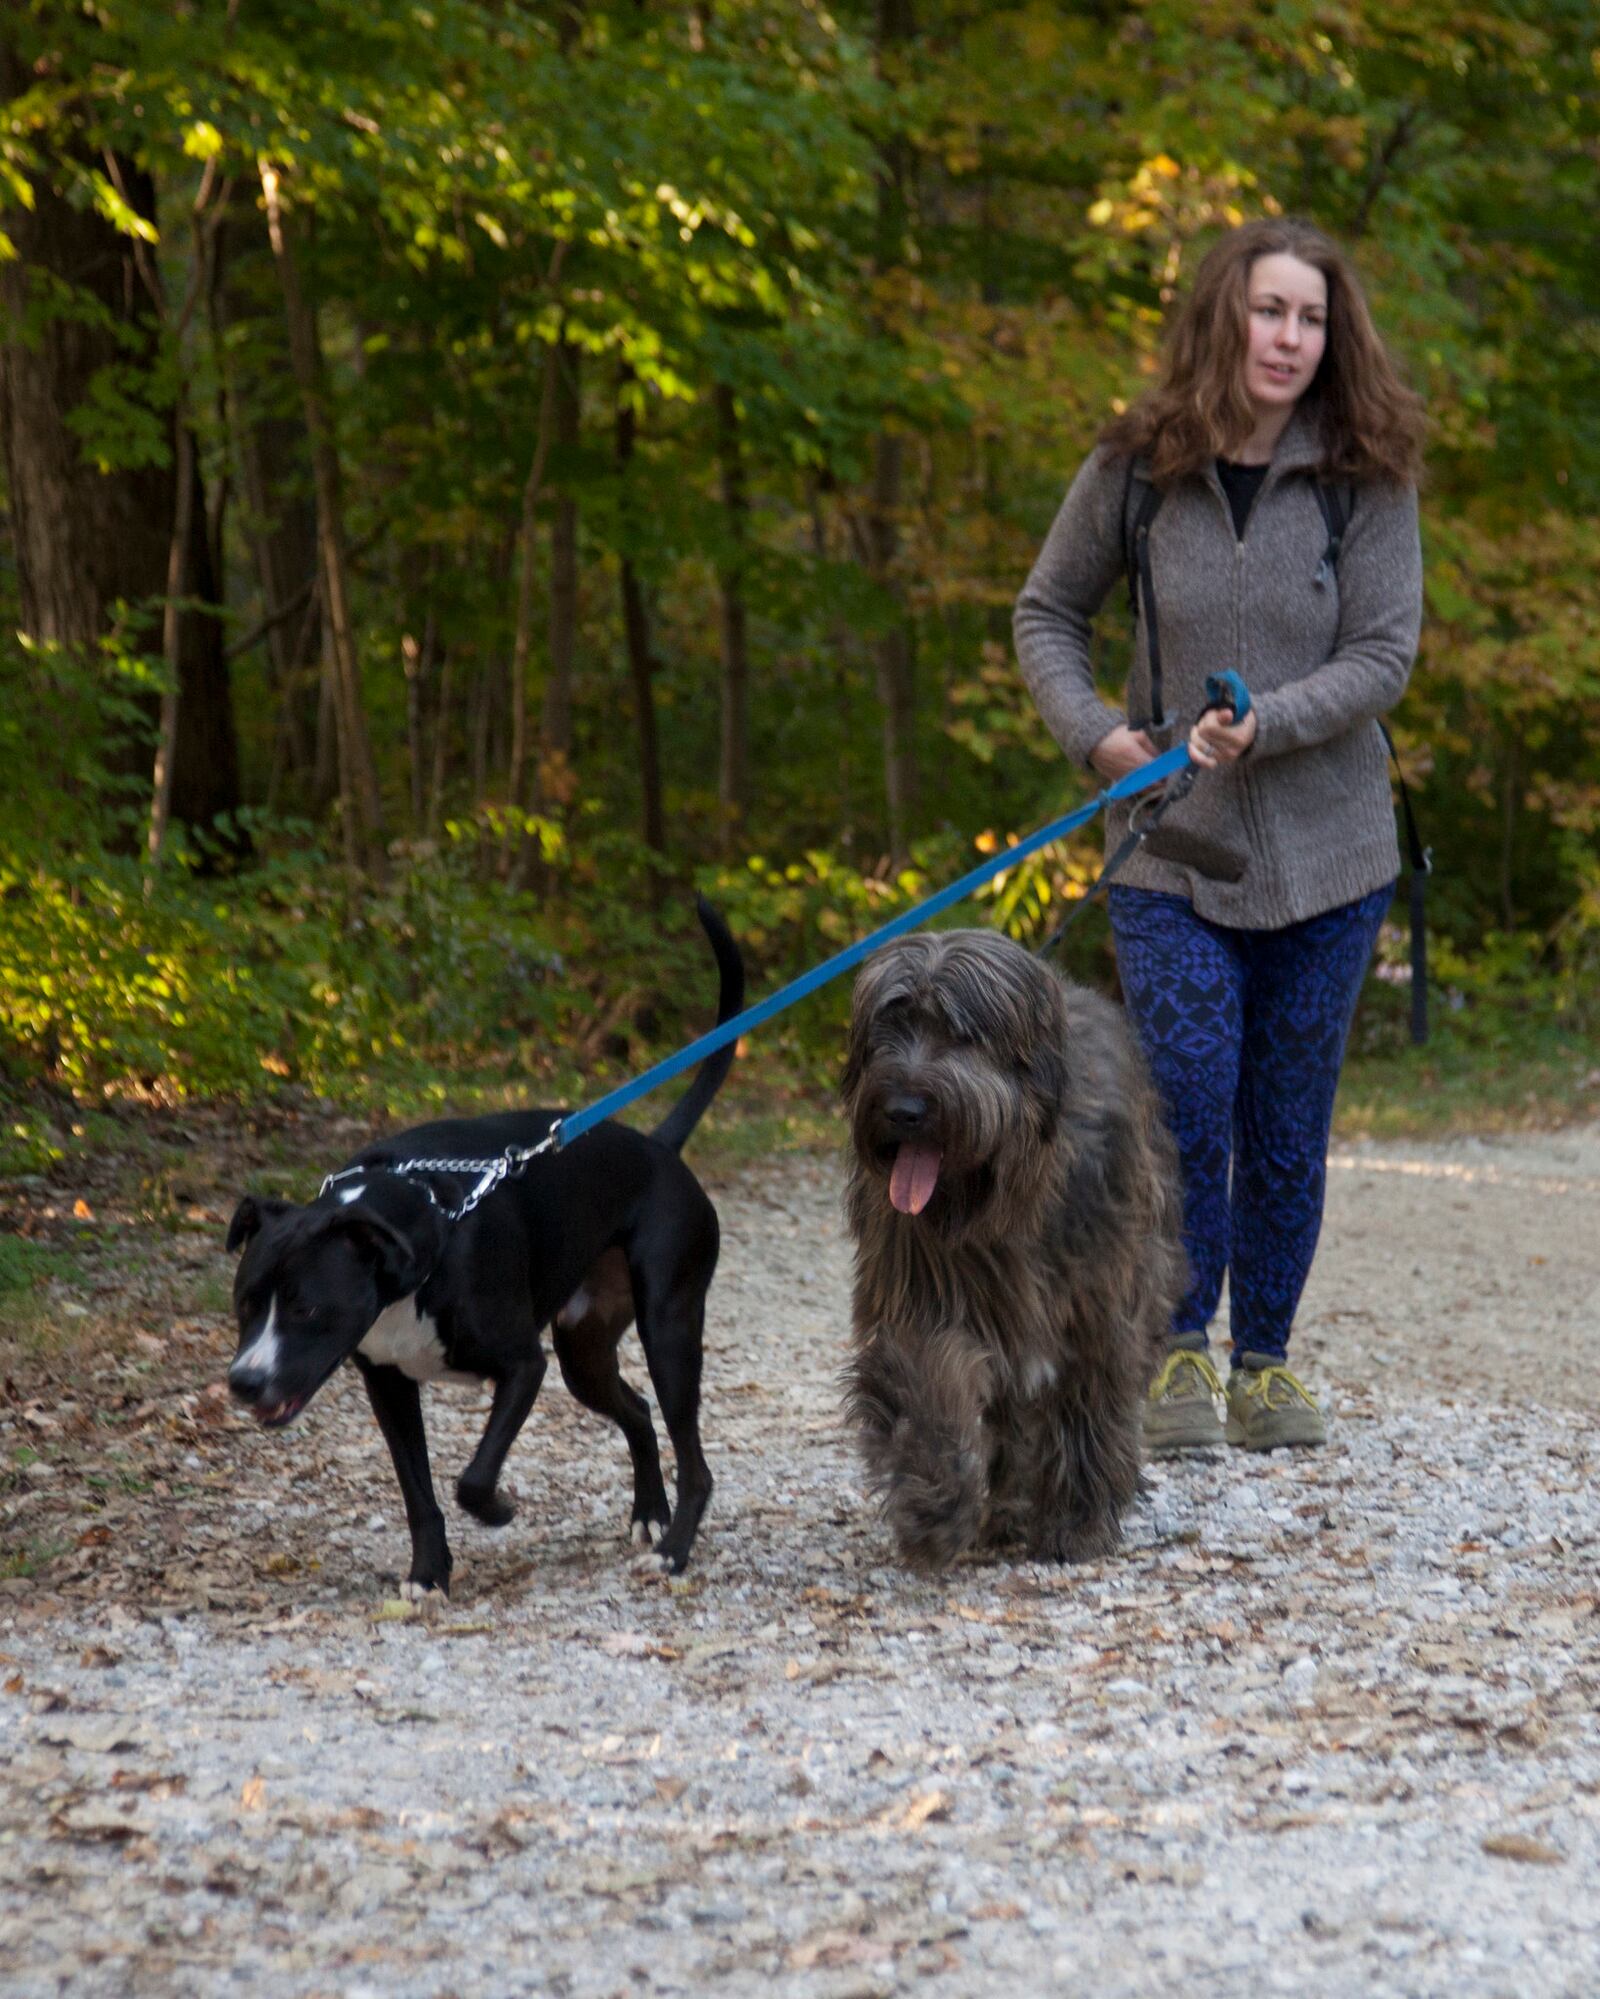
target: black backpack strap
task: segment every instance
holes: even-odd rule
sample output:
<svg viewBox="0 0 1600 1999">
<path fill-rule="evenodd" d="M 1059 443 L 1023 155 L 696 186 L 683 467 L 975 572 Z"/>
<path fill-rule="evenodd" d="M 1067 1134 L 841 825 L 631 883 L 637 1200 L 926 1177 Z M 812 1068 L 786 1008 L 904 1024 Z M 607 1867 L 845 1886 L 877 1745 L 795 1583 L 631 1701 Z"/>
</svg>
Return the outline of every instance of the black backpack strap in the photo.
<svg viewBox="0 0 1600 1999">
<path fill-rule="evenodd" d="M 1432 853 L 1422 842 L 1411 799 L 1391 733 L 1381 717 L 1378 724 L 1389 753 L 1399 788 L 1409 871 L 1409 900 L 1411 983 L 1410 1035 L 1414 1045 L 1422 1046 L 1427 1041 L 1427 966 L 1425 909 L 1425 885 L 1432 868 Z"/>
<path fill-rule="evenodd" d="M 1327 484 L 1319 479 L 1314 486 L 1327 530 L 1327 542 L 1314 578 L 1315 587 L 1322 589 L 1336 573 L 1343 540 L 1353 510 L 1354 500 L 1353 488 Z"/>
<path fill-rule="evenodd" d="M 1149 532 L 1165 496 L 1160 488 L 1143 476 L 1131 461 L 1123 511 L 1125 569 L 1127 574 L 1130 606 L 1136 620 L 1143 616 L 1149 665 L 1151 718 L 1148 724 L 1129 721 L 1135 727 L 1164 725 L 1163 684 L 1155 593 L 1149 553 Z M 1129 503 L 1136 488 L 1140 497 L 1130 520 Z"/>
</svg>

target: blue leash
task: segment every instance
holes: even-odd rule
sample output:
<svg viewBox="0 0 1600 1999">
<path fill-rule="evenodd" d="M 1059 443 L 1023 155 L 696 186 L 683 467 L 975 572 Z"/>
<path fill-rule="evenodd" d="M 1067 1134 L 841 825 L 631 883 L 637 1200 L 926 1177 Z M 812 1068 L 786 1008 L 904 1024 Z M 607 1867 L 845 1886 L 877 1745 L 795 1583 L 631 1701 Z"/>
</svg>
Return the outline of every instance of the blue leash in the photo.
<svg viewBox="0 0 1600 1999">
<path fill-rule="evenodd" d="M 997 874 L 1082 827 L 1107 806 L 1144 791 L 1192 767 L 1186 745 L 1181 744 L 1112 783 L 1080 808 L 1045 825 L 1015 845 L 1005 848 L 930 897 L 715 1028 L 584 1108 L 561 1119 L 544 1143 L 561 1149 L 593 1127 L 862 962 L 870 953 L 965 899 Z"/>
</svg>

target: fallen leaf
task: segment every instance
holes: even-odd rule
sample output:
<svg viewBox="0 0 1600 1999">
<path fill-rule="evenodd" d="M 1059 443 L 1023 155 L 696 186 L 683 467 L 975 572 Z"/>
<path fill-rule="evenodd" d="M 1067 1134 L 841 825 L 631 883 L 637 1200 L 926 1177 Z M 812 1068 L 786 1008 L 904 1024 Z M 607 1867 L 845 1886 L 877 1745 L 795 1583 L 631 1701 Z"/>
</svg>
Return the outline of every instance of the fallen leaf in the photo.
<svg viewBox="0 0 1600 1999">
<path fill-rule="evenodd" d="M 149 1724 L 117 1717 L 83 1716 L 52 1723 L 40 1730 L 38 1739 L 53 1746 L 73 1748 L 88 1753 L 111 1754 L 139 1749 L 161 1753 L 165 1746 Z"/>
<path fill-rule="evenodd" d="M 152 1828 L 148 1823 L 135 1816 L 116 1813 L 104 1805 L 84 1804 L 65 1808 L 54 1815 L 49 1824 L 57 1836 L 95 1842 L 118 1843 L 148 1836 Z"/>
<path fill-rule="evenodd" d="M 1503 1833 L 1486 1836 L 1481 1842 L 1482 1850 L 1489 1854 L 1527 1864 L 1550 1865 L 1563 1865 L 1568 1857 L 1553 1845 L 1524 1834 Z"/>
<path fill-rule="evenodd" d="M 620 1658 L 638 1658 L 651 1657 L 671 1662 L 683 1658 L 684 1654 L 681 1648 L 649 1637 L 645 1634 L 634 1632 L 610 1633 L 601 1640 L 600 1649 L 609 1656 Z"/>
<path fill-rule="evenodd" d="M 894 1822 L 898 1830 L 914 1832 L 933 1820 L 949 1817 L 953 1802 L 949 1793 L 940 1788 L 921 1793 L 914 1797 Z"/>
<path fill-rule="evenodd" d="M 240 1804 L 242 1809 L 248 1812 L 257 1812 L 265 1809 L 266 1791 L 264 1779 L 257 1774 L 244 1782 L 240 1795 Z"/>
</svg>

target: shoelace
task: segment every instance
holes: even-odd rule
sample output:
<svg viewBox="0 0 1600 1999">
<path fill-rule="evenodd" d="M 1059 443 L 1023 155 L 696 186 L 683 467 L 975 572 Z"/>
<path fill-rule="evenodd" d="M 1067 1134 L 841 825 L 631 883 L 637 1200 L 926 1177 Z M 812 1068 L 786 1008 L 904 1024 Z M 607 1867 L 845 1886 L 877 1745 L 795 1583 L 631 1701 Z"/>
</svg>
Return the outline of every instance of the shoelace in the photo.
<svg viewBox="0 0 1600 1999">
<path fill-rule="evenodd" d="M 1259 1399 L 1267 1409 L 1291 1406 L 1295 1397 L 1315 1411 L 1318 1405 L 1311 1394 L 1285 1366 L 1270 1366 L 1256 1371 L 1251 1371 L 1243 1385 L 1243 1393 L 1247 1399 Z M 1274 1401 L 1273 1390 L 1278 1383 L 1289 1392 L 1285 1397 Z"/>
<path fill-rule="evenodd" d="M 1151 1400 L 1164 1396 L 1170 1388 L 1180 1367 L 1185 1364 L 1196 1368 L 1209 1395 L 1222 1395 L 1222 1385 L 1213 1365 L 1206 1354 L 1190 1348 L 1175 1348 L 1168 1354 L 1149 1392 Z"/>
</svg>

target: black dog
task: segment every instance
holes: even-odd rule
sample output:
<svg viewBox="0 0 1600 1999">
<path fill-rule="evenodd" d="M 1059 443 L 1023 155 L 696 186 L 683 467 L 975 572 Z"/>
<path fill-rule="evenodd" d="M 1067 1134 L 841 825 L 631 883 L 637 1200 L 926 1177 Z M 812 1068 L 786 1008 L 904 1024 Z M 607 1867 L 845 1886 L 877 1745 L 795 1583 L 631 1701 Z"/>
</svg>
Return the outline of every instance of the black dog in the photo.
<svg viewBox="0 0 1600 1999">
<path fill-rule="evenodd" d="M 230 1390 L 269 1428 L 289 1424 L 343 1360 L 354 1359 L 395 1464 L 413 1542 L 408 1596 L 448 1589 L 452 1562 L 429 1468 L 418 1384 L 435 1379 L 488 1379 L 495 1385 L 487 1428 L 455 1491 L 460 1506 L 491 1527 L 507 1523 L 514 1509 L 496 1490 L 505 1456 L 532 1408 L 547 1366 L 540 1333 L 552 1321 L 555 1351 L 570 1392 L 623 1430 L 634 1466 L 633 1534 L 675 1572 L 684 1569 L 713 1485 L 698 1432 L 704 1306 L 720 1248 L 716 1210 L 678 1152 L 717 1092 L 734 1059 L 731 1045 L 705 1060 L 685 1096 L 650 1135 L 607 1121 L 502 1182 L 459 1221 L 448 1219 L 477 1181 L 474 1173 L 397 1174 L 393 1166 L 408 1160 L 488 1161 L 544 1138 L 560 1114 L 535 1110 L 429 1123 L 364 1148 L 309 1206 L 245 1196 L 233 1217 L 226 1247 L 245 1246 L 234 1284 L 240 1344 L 228 1374 Z M 617 1344 L 636 1314 L 651 1381 L 677 1457 L 677 1507 L 669 1508 L 649 1405 L 618 1373 Z M 743 1005 L 743 960 L 720 918 L 702 900 L 698 910 L 720 969 L 719 1023 Z"/>
</svg>

